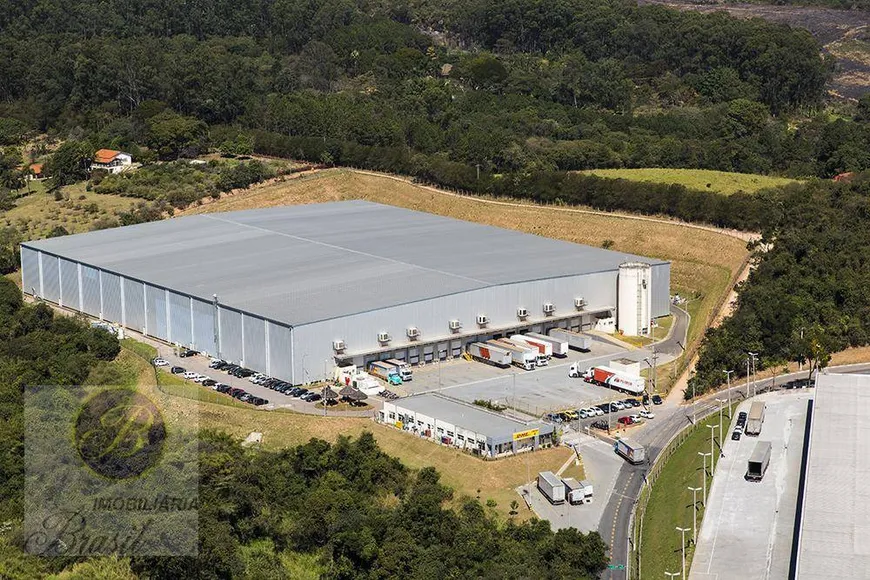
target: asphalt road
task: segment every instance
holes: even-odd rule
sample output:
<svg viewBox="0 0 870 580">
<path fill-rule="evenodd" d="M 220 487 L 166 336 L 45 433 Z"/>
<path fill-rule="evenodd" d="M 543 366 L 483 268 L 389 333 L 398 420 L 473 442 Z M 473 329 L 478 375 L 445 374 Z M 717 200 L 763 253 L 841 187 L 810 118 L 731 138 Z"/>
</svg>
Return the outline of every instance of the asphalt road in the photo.
<svg viewBox="0 0 870 580">
<path fill-rule="evenodd" d="M 633 466 L 627 463 L 621 468 L 615 487 L 602 516 L 599 532 L 606 543 L 611 546 L 610 559 L 613 565 L 628 565 L 629 544 L 628 529 L 632 509 L 640 494 L 648 466 Z M 632 436 L 635 441 L 645 446 L 649 463 L 653 462 L 670 439 L 680 430 L 693 422 L 693 417 L 702 418 L 710 411 L 717 408 L 716 398 L 729 399 L 728 389 L 710 395 L 692 405 L 679 405 L 667 402 L 654 408 L 657 417 L 648 423 L 646 427 Z M 808 377 L 805 371 L 749 383 L 750 396 L 772 387 L 775 379 L 777 385 L 796 379 Z M 829 368 L 830 371 L 848 373 L 870 371 L 870 363 Z M 730 388 L 730 397 L 734 400 L 745 400 L 748 386 L 744 383 Z M 601 577 L 610 580 L 619 580 L 627 578 L 627 570 L 606 570 Z"/>
</svg>

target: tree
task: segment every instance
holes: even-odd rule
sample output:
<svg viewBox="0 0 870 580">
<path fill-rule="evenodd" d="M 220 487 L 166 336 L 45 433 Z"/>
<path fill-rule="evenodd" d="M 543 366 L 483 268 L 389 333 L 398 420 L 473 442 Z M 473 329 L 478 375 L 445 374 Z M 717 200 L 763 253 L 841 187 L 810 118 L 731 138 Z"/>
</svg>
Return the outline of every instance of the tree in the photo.
<svg viewBox="0 0 870 580">
<path fill-rule="evenodd" d="M 146 142 L 148 146 L 156 151 L 162 159 L 178 159 L 185 148 L 199 148 L 203 144 L 207 131 L 206 123 L 192 117 L 183 116 L 171 111 L 163 111 L 146 120 L 147 129 Z"/>
<path fill-rule="evenodd" d="M 92 145 L 85 141 L 70 140 L 63 143 L 50 158 L 46 165 L 46 172 L 52 179 L 55 186 L 63 186 L 88 179 L 90 165 L 93 160 L 95 151 Z"/>
</svg>

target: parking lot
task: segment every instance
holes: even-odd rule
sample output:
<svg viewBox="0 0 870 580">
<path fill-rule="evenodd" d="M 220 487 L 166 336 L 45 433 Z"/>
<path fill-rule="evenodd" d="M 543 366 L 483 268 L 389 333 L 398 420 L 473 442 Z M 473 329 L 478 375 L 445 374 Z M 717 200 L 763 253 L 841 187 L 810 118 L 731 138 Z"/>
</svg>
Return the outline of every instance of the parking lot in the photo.
<svg viewBox="0 0 870 580">
<path fill-rule="evenodd" d="M 471 402 L 477 399 L 497 401 L 537 417 L 547 412 L 569 408 L 585 407 L 626 396 L 609 389 L 587 383 L 580 379 L 568 378 L 568 368 L 575 362 L 580 362 L 583 369 L 596 365 L 606 365 L 612 359 L 625 358 L 640 362 L 651 354 L 647 349 L 627 349 L 595 336 L 589 354 L 571 350 L 566 359 L 553 358 L 548 366 L 526 372 L 514 366 L 504 369 L 475 361 L 471 362 L 461 359 L 415 368 L 413 381 L 402 386 L 412 393 L 439 391 L 451 397 Z M 662 364 L 672 359 L 667 355 L 659 355 L 658 362 Z"/>
<path fill-rule="evenodd" d="M 730 440 L 731 429 L 725 438 L 724 456 L 718 464 L 708 500 L 708 507 L 699 535 L 689 580 L 709 580 L 739 577 L 743 580 L 786 578 L 788 574 L 806 416 L 807 401 L 815 390 L 775 392 L 753 399 L 765 401 L 767 407 L 762 430 L 758 437 L 743 436 L 739 441 Z M 758 441 L 770 441 L 772 445 L 769 466 L 761 482 L 748 482 L 744 478 L 749 458 Z M 737 411 L 749 411 L 750 402 L 744 402 Z"/>
</svg>

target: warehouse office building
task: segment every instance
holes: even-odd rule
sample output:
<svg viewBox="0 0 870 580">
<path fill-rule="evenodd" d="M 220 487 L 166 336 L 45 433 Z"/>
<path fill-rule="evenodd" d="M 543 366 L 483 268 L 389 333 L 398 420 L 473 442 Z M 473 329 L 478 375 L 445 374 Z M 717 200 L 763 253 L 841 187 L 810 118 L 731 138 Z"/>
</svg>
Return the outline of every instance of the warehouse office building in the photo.
<svg viewBox="0 0 870 580">
<path fill-rule="evenodd" d="M 377 418 L 379 422 L 389 424 L 415 435 L 490 458 L 494 458 L 532 450 L 555 444 L 555 430 L 553 426 L 540 422 L 525 422 L 436 394 L 425 394 L 404 398 L 394 402 L 385 402 L 383 409 L 378 412 Z"/>
<path fill-rule="evenodd" d="M 52 303 L 297 384 L 330 377 L 335 363 L 364 365 L 373 360 L 395 358 L 416 364 L 459 357 L 469 343 L 523 331 L 547 332 L 550 328 L 592 329 L 616 321 L 625 334 L 648 334 L 655 318 L 669 314 L 670 263 L 364 201 L 347 201 L 190 216 L 21 244 L 23 292 Z"/>
<path fill-rule="evenodd" d="M 798 507 L 797 539 L 789 578 L 801 580 L 863 580 L 870 577 L 870 468 L 870 374 L 828 374 L 823 372 L 817 376 L 815 397 L 810 408 L 809 442 L 801 484 L 803 488 L 802 501 Z"/>
</svg>

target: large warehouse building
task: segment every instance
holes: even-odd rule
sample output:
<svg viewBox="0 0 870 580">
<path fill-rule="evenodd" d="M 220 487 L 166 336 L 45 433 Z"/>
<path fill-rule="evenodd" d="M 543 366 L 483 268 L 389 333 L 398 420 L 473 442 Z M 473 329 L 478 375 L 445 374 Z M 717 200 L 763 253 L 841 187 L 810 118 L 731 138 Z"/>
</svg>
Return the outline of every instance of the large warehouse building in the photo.
<svg viewBox="0 0 870 580">
<path fill-rule="evenodd" d="M 396 358 L 415 364 L 459 356 L 470 342 L 524 330 L 544 332 L 554 327 L 584 330 L 615 319 L 626 334 L 648 334 L 652 320 L 669 313 L 670 263 L 363 201 L 349 201 L 192 216 L 25 243 L 21 247 L 23 292 L 157 338 L 234 362 L 296 384 L 330 376 L 335 362 L 363 364 L 376 359 Z"/>
</svg>

